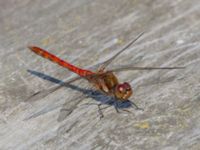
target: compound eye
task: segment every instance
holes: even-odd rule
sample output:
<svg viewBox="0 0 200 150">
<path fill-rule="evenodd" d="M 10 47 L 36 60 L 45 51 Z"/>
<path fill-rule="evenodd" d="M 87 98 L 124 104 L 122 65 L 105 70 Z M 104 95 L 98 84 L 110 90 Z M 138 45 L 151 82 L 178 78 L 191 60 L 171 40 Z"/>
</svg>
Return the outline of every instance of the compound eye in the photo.
<svg viewBox="0 0 200 150">
<path fill-rule="evenodd" d="M 131 90 L 131 87 L 129 83 L 125 82 L 123 85 L 126 90 Z"/>
<path fill-rule="evenodd" d="M 121 93 L 124 92 L 124 88 L 123 85 L 119 85 L 118 87 L 118 91 Z"/>
<path fill-rule="evenodd" d="M 119 88 L 120 93 L 121 92 L 125 89 L 121 86 Z"/>
</svg>

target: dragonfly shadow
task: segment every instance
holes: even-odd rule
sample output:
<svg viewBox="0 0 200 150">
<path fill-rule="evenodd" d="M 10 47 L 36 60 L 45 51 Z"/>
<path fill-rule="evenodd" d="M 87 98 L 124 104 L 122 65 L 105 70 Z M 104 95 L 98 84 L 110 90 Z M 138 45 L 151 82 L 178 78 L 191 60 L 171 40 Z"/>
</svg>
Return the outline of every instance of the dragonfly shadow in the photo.
<svg viewBox="0 0 200 150">
<path fill-rule="evenodd" d="M 65 87 L 75 90 L 82 93 L 85 97 L 89 97 L 95 100 L 101 104 L 104 105 L 104 104 L 107 105 L 113 106 L 117 109 L 123 109 L 127 108 L 132 107 L 133 103 L 130 101 L 121 102 L 117 100 L 113 97 L 108 96 L 104 95 L 101 93 L 95 90 L 91 89 L 87 89 L 79 87 L 70 83 L 66 84 L 66 83 L 60 80 L 45 74 L 37 71 L 32 70 L 28 70 L 26 71 L 33 75 L 48 81 L 52 82 L 56 84 L 58 84 L 58 86 Z M 60 110 L 68 110 L 70 109 L 66 109 L 65 106 Z M 77 105 L 82 99 L 75 104 Z M 67 115 L 72 114 L 70 113 L 74 110 L 71 110 L 69 114 Z M 68 103 L 64 104 L 65 105 L 68 105 L 69 101 Z M 33 96 L 36 95 L 35 93 Z M 54 89 L 53 93 L 55 91 Z M 43 96 L 44 97 L 48 95 Z M 43 92 L 42 90 L 41 93 Z M 88 105 L 90 105 L 89 103 Z M 96 105 L 98 105 L 97 103 Z"/>
<path fill-rule="evenodd" d="M 67 84 L 61 80 L 55 78 L 40 72 L 32 70 L 27 70 L 27 72 L 29 72 L 31 74 L 43 79 L 59 85 L 60 86 L 70 88 L 77 91 L 82 92 L 84 94 L 89 94 L 87 93 L 92 92 L 92 90 L 87 90 L 79 87 L 72 84 L 68 83 Z M 55 89 L 53 92 L 56 91 Z"/>
</svg>

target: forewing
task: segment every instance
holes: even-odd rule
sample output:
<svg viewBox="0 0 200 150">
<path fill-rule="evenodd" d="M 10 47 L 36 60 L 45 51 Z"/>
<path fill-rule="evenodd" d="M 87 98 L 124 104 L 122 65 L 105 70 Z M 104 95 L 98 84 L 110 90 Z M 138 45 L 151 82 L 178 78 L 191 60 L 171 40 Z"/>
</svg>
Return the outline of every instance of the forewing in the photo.
<svg viewBox="0 0 200 150">
<path fill-rule="evenodd" d="M 136 38 L 131 41 L 126 45 L 117 53 L 109 59 L 101 64 L 100 69 L 100 70 L 104 70 L 116 57 L 126 50 L 134 43 L 145 33 L 143 32 L 139 34 Z"/>
<path fill-rule="evenodd" d="M 110 70 L 108 71 L 115 72 L 125 71 L 134 70 L 163 70 L 178 69 L 183 69 L 186 67 L 137 67 L 128 65 L 126 66 L 121 66 L 121 67 Z"/>
</svg>

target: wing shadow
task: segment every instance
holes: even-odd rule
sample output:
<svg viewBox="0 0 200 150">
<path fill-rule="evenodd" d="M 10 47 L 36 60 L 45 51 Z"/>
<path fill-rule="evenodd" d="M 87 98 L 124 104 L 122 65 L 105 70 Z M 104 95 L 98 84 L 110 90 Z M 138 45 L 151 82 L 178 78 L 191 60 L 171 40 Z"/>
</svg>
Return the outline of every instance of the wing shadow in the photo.
<svg viewBox="0 0 200 150">
<path fill-rule="evenodd" d="M 92 89 L 88 89 L 82 88 L 78 86 L 71 84 L 72 83 L 67 84 L 61 80 L 55 78 L 40 72 L 32 70 L 28 70 L 26 71 L 33 75 L 43 79 L 49 81 L 58 85 L 58 86 L 65 87 L 75 90 L 82 93 L 84 96 L 85 97 L 89 97 L 93 99 L 99 103 L 111 106 L 113 106 L 117 109 L 123 109 L 131 107 L 133 105 L 131 101 L 120 102 L 115 99 L 115 98 L 108 96 L 104 95 L 101 93 L 97 91 Z M 68 101 L 65 103 L 60 111 L 60 115 L 59 116 L 58 121 L 61 121 L 65 119 L 68 115 L 72 113 L 72 112 L 76 107 L 78 103 L 80 103 L 83 98 L 79 97 L 82 99 L 77 98 L 77 100 L 71 100 L 72 104 Z M 36 93 L 32 95 L 32 97 L 37 96 L 38 93 L 40 93 L 40 95 L 43 91 Z M 68 108 L 67 106 L 68 105 L 72 108 Z M 44 95 L 43 97 L 47 96 L 48 95 Z M 50 92 L 53 93 L 54 91 Z M 45 113 L 47 113 L 46 111 Z"/>
</svg>

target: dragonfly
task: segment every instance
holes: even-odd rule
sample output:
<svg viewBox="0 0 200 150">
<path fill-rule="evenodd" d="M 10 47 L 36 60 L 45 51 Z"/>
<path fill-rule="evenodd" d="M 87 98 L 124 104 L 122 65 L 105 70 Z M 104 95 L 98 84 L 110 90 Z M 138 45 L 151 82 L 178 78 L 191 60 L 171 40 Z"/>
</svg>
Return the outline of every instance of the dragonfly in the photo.
<svg viewBox="0 0 200 150">
<path fill-rule="evenodd" d="M 144 33 L 145 32 L 142 32 L 134 39 L 128 43 L 118 52 L 110 58 L 104 62 L 98 67 L 97 71 L 94 71 L 80 68 L 72 64 L 67 61 L 65 61 L 58 57 L 39 47 L 35 46 L 28 46 L 29 49 L 33 52 L 40 56 L 49 60 L 61 66 L 78 75 L 79 76 L 75 77 L 68 81 L 64 82 L 64 84 L 68 84 L 78 80 L 80 79 L 84 79 L 88 81 L 95 89 L 95 90 L 100 92 L 105 95 L 113 97 L 116 101 L 122 102 L 126 102 L 128 101 L 136 107 L 136 109 L 143 109 L 139 107 L 134 103 L 128 99 L 132 96 L 133 92 L 131 85 L 127 82 L 123 82 L 123 83 L 119 82 L 117 76 L 113 73 L 128 70 L 151 70 L 160 69 L 164 70 L 169 69 L 182 69 L 186 67 L 143 67 L 125 66 L 114 69 L 108 70 L 106 69 L 113 61 L 117 57 L 126 50 L 141 37 Z M 56 90 L 62 87 L 62 85 L 58 85 L 60 86 L 54 87 L 51 91 L 51 92 Z M 115 107 L 117 111 L 118 112 L 119 112 L 117 108 L 118 107 Z M 100 113 L 103 118 L 102 112 L 100 112 Z"/>
</svg>

